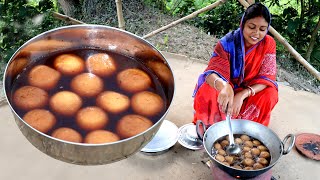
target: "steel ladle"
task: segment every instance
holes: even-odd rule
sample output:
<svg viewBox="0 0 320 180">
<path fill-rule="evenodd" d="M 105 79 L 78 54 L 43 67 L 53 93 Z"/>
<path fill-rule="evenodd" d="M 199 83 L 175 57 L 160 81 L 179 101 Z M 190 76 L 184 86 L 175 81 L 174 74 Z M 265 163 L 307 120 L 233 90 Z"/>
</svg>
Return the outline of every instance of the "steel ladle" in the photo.
<svg viewBox="0 0 320 180">
<path fill-rule="evenodd" d="M 241 151 L 241 147 L 240 149 L 239 145 L 234 143 L 234 138 L 232 130 L 231 122 L 231 118 L 229 114 L 227 112 L 226 120 L 228 125 L 229 131 L 229 138 L 230 142 L 229 146 L 227 146 L 226 150 L 227 154 L 232 155 L 239 154 Z"/>
</svg>

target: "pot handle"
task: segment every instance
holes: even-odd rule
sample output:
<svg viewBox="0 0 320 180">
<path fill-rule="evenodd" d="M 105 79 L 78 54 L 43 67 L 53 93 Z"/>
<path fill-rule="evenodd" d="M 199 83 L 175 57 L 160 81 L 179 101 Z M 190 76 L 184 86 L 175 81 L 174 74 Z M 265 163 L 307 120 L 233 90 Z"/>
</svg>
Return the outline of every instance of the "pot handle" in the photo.
<svg viewBox="0 0 320 180">
<path fill-rule="evenodd" d="M 293 147 L 295 143 L 295 135 L 291 134 L 288 134 L 284 139 L 282 142 L 283 148 L 284 148 L 289 138 L 291 138 L 291 141 L 289 143 L 289 147 L 281 153 L 284 155 L 285 155 L 289 153 Z"/>
<path fill-rule="evenodd" d="M 201 120 L 197 120 L 196 125 L 196 131 L 199 139 L 202 141 L 203 139 L 204 134 L 206 130 L 206 126 L 205 125 Z M 202 127 L 202 131 L 200 131 L 200 123 Z"/>
</svg>

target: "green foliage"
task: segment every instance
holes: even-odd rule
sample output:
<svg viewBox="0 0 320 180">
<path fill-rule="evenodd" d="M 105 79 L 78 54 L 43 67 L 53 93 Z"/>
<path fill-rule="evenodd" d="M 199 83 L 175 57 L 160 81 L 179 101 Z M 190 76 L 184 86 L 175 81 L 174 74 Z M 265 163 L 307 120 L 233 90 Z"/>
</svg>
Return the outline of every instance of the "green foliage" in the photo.
<svg viewBox="0 0 320 180">
<path fill-rule="evenodd" d="M 194 0 L 170 0 L 172 1 L 168 1 L 168 3 L 166 5 L 167 10 L 170 12 L 174 15 L 176 14 L 184 16 L 184 15 L 189 14 L 195 11 L 195 7 L 196 8 L 194 4 Z"/>
<path fill-rule="evenodd" d="M 58 21 L 52 18 L 51 12 L 56 9 L 52 1 L 42 0 L 0 0 L 0 10 L 1 14 L 0 23 L 0 58 L 2 63 L 6 63 L 17 49 L 25 42 L 38 34 L 51 29 L 63 25 Z"/>
<path fill-rule="evenodd" d="M 226 3 L 211 10 L 200 14 L 196 17 L 188 22 L 206 31 L 211 34 L 214 34 L 221 37 L 230 31 L 235 29 L 239 27 L 241 16 L 243 12 L 243 8 L 237 0 L 228 0 Z M 144 0 L 146 1 L 158 7 L 165 7 L 165 12 L 172 15 L 185 16 L 190 14 L 215 2 L 217 0 L 157 0 Z"/>
<path fill-rule="evenodd" d="M 315 66 L 318 67 L 320 67 L 320 46 L 318 46 L 314 48 L 311 54 L 310 63 Z"/>
<path fill-rule="evenodd" d="M 201 27 L 208 32 L 210 32 L 210 34 L 214 34 L 220 37 L 224 36 L 224 35 L 233 30 L 238 28 L 240 23 L 241 18 L 243 11 L 243 9 L 237 1 L 238 0 L 229 0 L 223 5 L 219 6 L 214 9 L 204 13 L 203 12 L 201 16 L 199 16 L 194 19 L 194 23 L 197 27 Z"/>
</svg>

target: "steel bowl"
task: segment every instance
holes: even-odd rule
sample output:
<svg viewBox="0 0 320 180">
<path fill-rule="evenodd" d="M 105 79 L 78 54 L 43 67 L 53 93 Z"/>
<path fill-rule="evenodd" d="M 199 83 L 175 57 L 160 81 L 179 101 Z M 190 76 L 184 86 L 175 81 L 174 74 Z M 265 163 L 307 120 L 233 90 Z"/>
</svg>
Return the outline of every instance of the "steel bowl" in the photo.
<svg viewBox="0 0 320 180">
<path fill-rule="evenodd" d="M 242 170 L 230 167 L 223 164 L 214 158 L 212 154 L 212 149 L 216 141 L 225 136 L 229 134 L 228 124 L 224 121 L 221 121 L 212 125 L 206 131 L 204 123 L 200 120 L 198 120 L 196 129 L 197 127 L 198 136 L 202 139 L 205 150 L 209 156 L 214 165 L 218 167 L 222 170 L 230 175 L 230 176 L 238 178 L 252 178 L 258 176 L 272 168 L 279 160 L 282 155 L 289 153 L 294 145 L 295 140 L 295 136 L 292 134 L 288 134 L 282 142 L 277 135 L 269 128 L 263 125 L 249 120 L 237 119 L 233 119 L 231 122 L 233 134 L 245 134 L 250 136 L 258 140 L 264 144 L 269 150 L 271 157 L 270 164 L 266 167 L 261 169 L 255 170 Z M 283 149 L 289 139 L 291 140 L 287 149 Z M 205 131 L 204 135 L 200 133 Z"/>
<path fill-rule="evenodd" d="M 27 138 L 29 142 L 42 152 L 54 158 L 65 162 L 82 165 L 95 165 L 106 164 L 121 160 L 134 154 L 144 147 L 154 136 L 160 127 L 170 107 L 174 94 L 175 89 L 172 71 L 168 63 L 164 57 L 153 45 L 141 38 L 131 33 L 115 28 L 99 25 L 74 25 L 57 28 L 43 33 L 31 39 L 21 46 L 13 55 L 7 65 L 4 75 L 4 85 L 5 95 L 15 119 L 15 121 L 23 135 Z M 159 62 L 168 71 L 164 71 L 158 66 L 148 66 L 148 67 L 159 79 L 166 97 L 167 102 L 165 112 L 154 125 L 145 131 L 137 135 L 130 138 L 111 143 L 99 144 L 95 144 L 73 143 L 54 138 L 35 129 L 26 123 L 18 114 L 12 106 L 11 98 L 11 90 L 16 78 L 23 71 L 25 67 L 33 63 L 38 59 L 45 56 L 49 53 L 53 53 L 62 51 L 76 49 L 86 47 L 111 51 L 137 59 L 147 65 L 150 60 Z"/>
</svg>

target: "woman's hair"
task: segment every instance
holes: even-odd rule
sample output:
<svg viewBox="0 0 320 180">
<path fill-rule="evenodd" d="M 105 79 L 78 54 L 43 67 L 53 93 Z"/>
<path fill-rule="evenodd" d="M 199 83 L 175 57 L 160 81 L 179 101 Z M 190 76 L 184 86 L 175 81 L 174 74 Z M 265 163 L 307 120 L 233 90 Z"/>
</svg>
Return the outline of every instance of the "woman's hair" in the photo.
<svg viewBox="0 0 320 180">
<path fill-rule="evenodd" d="M 268 24 L 270 24 L 271 18 L 271 13 L 270 15 L 269 11 L 266 6 L 265 6 L 259 2 L 258 2 L 249 6 L 245 12 L 243 18 L 242 22 L 243 26 L 245 24 L 247 20 L 257 17 L 262 17 L 266 20 Z"/>
</svg>

